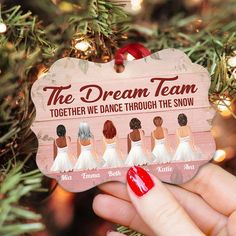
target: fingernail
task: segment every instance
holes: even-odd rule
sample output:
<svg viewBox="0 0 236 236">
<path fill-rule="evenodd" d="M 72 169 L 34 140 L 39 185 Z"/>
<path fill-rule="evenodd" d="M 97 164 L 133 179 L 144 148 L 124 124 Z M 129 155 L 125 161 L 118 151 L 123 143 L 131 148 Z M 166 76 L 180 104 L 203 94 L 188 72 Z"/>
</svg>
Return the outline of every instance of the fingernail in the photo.
<svg viewBox="0 0 236 236">
<path fill-rule="evenodd" d="M 154 184 L 154 183 L 149 174 L 143 168 L 136 166 L 130 168 L 127 173 L 127 181 L 130 187 L 135 194 L 140 197 L 147 193 L 149 190 L 153 188 Z"/>
<path fill-rule="evenodd" d="M 109 230 L 109 232 L 108 230 L 106 236 L 116 235 L 116 236 L 120 235 L 124 235 L 117 232 Z"/>
</svg>

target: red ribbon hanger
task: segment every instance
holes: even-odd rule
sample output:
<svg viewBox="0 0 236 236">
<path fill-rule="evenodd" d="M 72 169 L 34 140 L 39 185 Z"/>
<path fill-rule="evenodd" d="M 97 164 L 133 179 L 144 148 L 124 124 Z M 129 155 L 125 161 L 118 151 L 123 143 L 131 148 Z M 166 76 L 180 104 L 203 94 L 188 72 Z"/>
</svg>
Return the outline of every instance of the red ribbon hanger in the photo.
<svg viewBox="0 0 236 236">
<path fill-rule="evenodd" d="M 144 57 L 148 56 L 152 53 L 148 49 L 141 44 L 139 43 L 131 43 L 117 50 L 114 57 L 115 63 L 115 65 L 124 65 L 124 61 L 127 60 L 127 55 L 128 53 L 132 55 L 135 59 L 140 59 Z M 120 70 L 119 72 L 121 72 Z"/>
</svg>

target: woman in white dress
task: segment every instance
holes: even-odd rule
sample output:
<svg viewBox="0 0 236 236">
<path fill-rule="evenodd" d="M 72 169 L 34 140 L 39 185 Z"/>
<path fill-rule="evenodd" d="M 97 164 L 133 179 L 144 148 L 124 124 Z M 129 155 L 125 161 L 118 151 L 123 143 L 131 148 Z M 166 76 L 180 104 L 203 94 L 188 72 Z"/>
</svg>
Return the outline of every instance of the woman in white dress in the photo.
<svg viewBox="0 0 236 236">
<path fill-rule="evenodd" d="M 117 132 L 115 127 L 112 121 L 108 120 L 104 123 L 103 132 L 104 138 L 105 150 L 102 157 L 104 161 L 105 162 L 103 166 L 106 167 L 119 167 L 124 166 L 124 164 L 122 158 L 122 154 L 120 150 L 119 151 L 118 143 Z"/>
<path fill-rule="evenodd" d="M 77 146 L 77 152 L 78 158 L 74 167 L 74 170 L 88 170 L 95 169 L 99 167 L 98 157 L 95 151 L 93 143 L 93 136 L 91 132 L 88 124 L 84 122 L 80 123 L 78 135 Z"/>
<path fill-rule="evenodd" d="M 178 122 L 180 126 L 176 131 L 176 135 L 178 140 L 178 146 L 175 152 L 173 159 L 175 161 L 192 161 L 197 160 L 201 158 L 201 154 L 198 149 L 194 144 L 192 132 L 190 127 L 188 126 L 187 125 L 187 117 L 186 115 L 182 113 L 183 114 L 179 114 L 178 118 Z"/>
<path fill-rule="evenodd" d="M 128 134 L 127 140 L 128 144 L 128 154 L 127 158 L 125 162 L 125 165 L 130 166 L 141 165 L 148 164 L 149 162 L 147 152 L 145 148 L 144 141 L 144 132 L 142 129 L 140 120 L 136 118 L 132 118 L 130 122 L 130 129 L 134 130 L 132 132 Z"/>
<path fill-rule="evenodd" d="M 172 157 L 171 149 L 168 142 L 168 133 L 167 129 L 162 127 L 163 119 L 159 116 L 158 116 L 153 119 L 153 122 L 156 127 L 156 129 L 152 132 L 151 137 L 151 142 L 153 158 L 154 158 L 153 162 L 162 163 L 166 163 L 171 161 Z"/>
<path fill-rule="evenodd" d="M 70 156 L 69 151 L 68 144 L 69 146 L 70 138 L 68 137 L 66 137 L 66 131 L 65 126 L 61 125 L 58 125 L 57 128 L 57 133 L 58 137 L 55 141 L 54 139 L 54 153 L 55 159 L 51 168 L 50 171 L 57 172 L 63 172 L 72 171 L 73 169 L 73 162 Z"/>
</svg>

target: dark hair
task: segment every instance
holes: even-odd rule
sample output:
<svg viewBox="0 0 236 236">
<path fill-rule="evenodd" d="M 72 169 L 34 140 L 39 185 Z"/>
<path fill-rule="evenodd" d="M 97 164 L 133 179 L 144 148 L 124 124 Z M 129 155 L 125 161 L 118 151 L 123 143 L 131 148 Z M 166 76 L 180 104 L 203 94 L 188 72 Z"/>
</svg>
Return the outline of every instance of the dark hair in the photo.
<svg viewBox="0 0 236 236">
<path fill-rule="evenodd" d="M 115 137 L 117 133 L 117 131 L 112 121 L 108 120 L 106 121 L 105 121 L 103 129 L 103 134 L 106 139 L 111 139 Z"/>
<path fill-rule="evenodd" d="M 129 124 L 130 128 L 130 129 L 134 130 L 135 129 L 141 129 L 142 128 L 141 125 L 141 121 L 140 120 L 136 118 L 132 118 Z"/>
<path fill-rule="evenodd" d="M 182 113 L 178 115 L 178 122 L 180 126 L 184 126 L 187 125 L 187 116 L 184 114 Z"/>
<path fill-rule="evenodd" d="M 66 132 L 66 129 L 64 125 L 58 125 L 56 131 L 58 136 L 61 137 L 65 136 Z"/>
<path fill-rule="evenodd" d="M 158 116 L 156 116 L 155 118 L 154 116 L 153 122 L 156 127 L 159 126 L 161 126 L 163 122 L 163 121 L 162 117 Z"/>
</svg>

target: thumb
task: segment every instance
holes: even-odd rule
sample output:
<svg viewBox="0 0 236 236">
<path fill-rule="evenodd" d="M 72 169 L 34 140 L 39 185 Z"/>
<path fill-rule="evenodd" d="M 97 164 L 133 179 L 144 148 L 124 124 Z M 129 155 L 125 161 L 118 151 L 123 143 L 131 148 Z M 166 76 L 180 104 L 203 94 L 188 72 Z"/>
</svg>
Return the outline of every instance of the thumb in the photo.
<svg viewBox="0 0 236 236">
<path fill-rule="evenodd" d="M 162 182 L 152 175 L 150 175 L 143 169 L 139 167 L 131 167 L 127 173 L 128 191 L 131 200 L 137 211 L 146 224 L 155 232 L 155 235 L 162 236 L 171 236 L 175 235 L 188 236 L 200 236 L 204 235 L 197 227 L 192 221 L 185 211 L 179 204 L 174 197 L 162 183 Z"/>
</svg>

